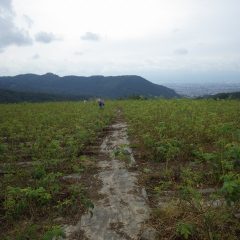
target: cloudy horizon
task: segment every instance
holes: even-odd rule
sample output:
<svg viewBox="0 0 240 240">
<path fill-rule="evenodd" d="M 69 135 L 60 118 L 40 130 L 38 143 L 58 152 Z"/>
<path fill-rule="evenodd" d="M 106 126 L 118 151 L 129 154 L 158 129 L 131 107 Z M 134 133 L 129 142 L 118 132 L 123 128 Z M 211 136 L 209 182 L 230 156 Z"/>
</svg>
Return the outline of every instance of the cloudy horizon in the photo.
<svg viewBox="0 0 240 240">
<path fill-rule="evenodd" d="M 113 1 L 109 0 L 40 0 L 0 0 L 0 75 L 14 75 L 26 73 L 43 74 L 47 72 L 52 72 L 61 76 L 66 75 L 120 75 L 129 74 L 140 75 L 154 82 L 183 81 L 220 80 L 231 79 L 237 81 L 240 77 L 240 23 L 239 18 L 240 0 L 198 0 L 194 1 L 188 0 L 117 0 Z"/>
</svg>

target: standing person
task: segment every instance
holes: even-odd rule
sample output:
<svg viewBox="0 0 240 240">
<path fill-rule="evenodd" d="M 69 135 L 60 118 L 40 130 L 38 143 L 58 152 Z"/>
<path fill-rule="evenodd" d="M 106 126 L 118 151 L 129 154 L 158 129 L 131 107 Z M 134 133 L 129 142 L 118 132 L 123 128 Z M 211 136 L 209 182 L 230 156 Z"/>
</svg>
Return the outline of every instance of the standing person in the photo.
<svg viewBox="0 0 240 240">
<path fill-rule="evenodd" d="M 105 102 L 104 104 L 104 100 L 99 98 L 97 101 L 100 109 L 104 108 Z"/>
</svg>

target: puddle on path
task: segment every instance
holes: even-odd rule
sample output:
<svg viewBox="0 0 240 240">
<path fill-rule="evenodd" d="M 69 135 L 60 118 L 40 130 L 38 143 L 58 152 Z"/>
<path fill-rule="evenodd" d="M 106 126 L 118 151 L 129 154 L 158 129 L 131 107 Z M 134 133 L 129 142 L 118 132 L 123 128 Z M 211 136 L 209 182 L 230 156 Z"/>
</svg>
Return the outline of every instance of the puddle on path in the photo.
<svg viewBox="0 0 240 240">
<path fill-rule="evenodd" d="M 117 240 L 154 239 L 155 233 L 153 229 L 147 227 L 145 223 L 149 217 L 150 210 L 147 204 L 146 193 L 145 189 L 140 188 L 137 184 L 137 173 L 128 171 L 127 165 L 133 165 L 135 162 L 127 137 L 127 126 L 123 123 L 119 123 L 111 126 L 111 130 L 104 140 L 101 146 L 101 153 L 106 155 L 106 159 L 98 162 L 98 167 L 101 168 L 97 177 L 102 183 L 102 187 L 99 193 L 103 197 L 94 203 L 94 208 L 91 215 L 90 213 L 82 216 L 80 221 L 74 226 L 66 226 L 65 230 L 68 239 L 79 239 L 72 236 L 77 235 L 81 232 L 84 232 L 84 236 L 88 239 L 93 240 Z M 125 162 L 123 159 L 118 159 L 118 155 L 114 153 L 119 152 L 127 154 L 129 161 Z"/>
</svg>

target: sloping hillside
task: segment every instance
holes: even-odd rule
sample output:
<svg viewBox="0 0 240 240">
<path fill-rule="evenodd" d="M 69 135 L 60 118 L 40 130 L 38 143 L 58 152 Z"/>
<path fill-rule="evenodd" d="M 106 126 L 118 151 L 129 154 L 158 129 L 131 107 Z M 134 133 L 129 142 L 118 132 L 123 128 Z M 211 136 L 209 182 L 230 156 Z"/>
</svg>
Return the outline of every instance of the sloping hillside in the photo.
<svg viewBox="0 0 240 240">
<path fill-rule="evenodd" d="M 89 97 L 83 96 L 76 96 L 70 95 L 70 96 L 51 94 L 44 93 L 28 92 L 21 92 L 3 89 L 0 89 L 0 103 L 10 103 L 29 102 L 40 102 L 59 101 L 72 101 L 86 99 Z"/>
<path fill-rule="evenodd" d="M 56 75 L 51 73 L 41 75 L 29 74 L 19 75 L 12 77 L 0 77 L 0 89 L 7 89 L 15 91 L 30 92 L 44 93 L 53 94 L 70 95 L 81 96 L 85 95 L 89 96 L 113 98 L 126 97 L 133 95 L 155 96 L 168 98 L 179 97 L 179 96 L 174 90 L 160 85 L 154 84 L 147 80 L 139 76 L 132 75 L 126 76 L 108 76 L 110 77 L 98 76 L 85 77 L 79 76 L 68 76 L 60 77 Z"/>
<path fill-rule="evenodd" d="M 221 99 L 240 99 L 240 92 L 233 92 L 229 93 L 217 93 L 219 94 L 205 96 L 205 98 Z"/>
</svg>

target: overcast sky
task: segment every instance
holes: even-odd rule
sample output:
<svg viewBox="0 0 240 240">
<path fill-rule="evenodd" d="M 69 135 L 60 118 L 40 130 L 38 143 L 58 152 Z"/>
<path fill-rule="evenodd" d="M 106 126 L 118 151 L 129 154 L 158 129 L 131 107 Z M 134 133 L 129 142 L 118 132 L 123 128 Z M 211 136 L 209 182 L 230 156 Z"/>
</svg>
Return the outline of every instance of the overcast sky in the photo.
<svg viewBox="0 0 240 240">
<path fill-rule="evenodd" d="M 152 81 L 157 82 L 179 80 L 191 78 L 194 82 L 194 75 L 203 76 L 205 80 L 223 75 L 228 75 L 240 79 L 240 0 L 0 0 L 0 75 L 13 75 L 31 72 L 41 74 L 52 72 L 61 76 L 73 74 L 78 75 L 113 75 L 134 74 L 141 75 Z"/>
</svg>

